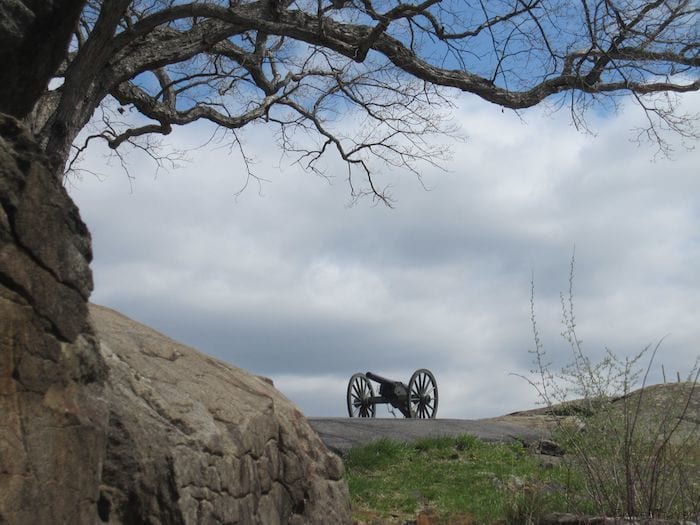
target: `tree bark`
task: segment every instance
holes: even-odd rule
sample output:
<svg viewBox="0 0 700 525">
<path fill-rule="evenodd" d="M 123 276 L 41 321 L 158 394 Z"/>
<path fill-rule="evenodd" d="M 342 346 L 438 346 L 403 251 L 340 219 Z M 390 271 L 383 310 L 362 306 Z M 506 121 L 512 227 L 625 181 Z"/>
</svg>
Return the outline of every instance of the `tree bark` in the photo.
<svg viewBox="0 0 700 525">
<path fill-rule="evenodd" d="M 37 100 L 45 90 L 51 77 L 65 57 L 70 38 L 84 4 L 86 0 L 0 0 L 0 62 L 4 70 L 3 80 L 0 84 L 0 112 L 19 118 L 24 118 L 32 109 Z"/>
</svg>

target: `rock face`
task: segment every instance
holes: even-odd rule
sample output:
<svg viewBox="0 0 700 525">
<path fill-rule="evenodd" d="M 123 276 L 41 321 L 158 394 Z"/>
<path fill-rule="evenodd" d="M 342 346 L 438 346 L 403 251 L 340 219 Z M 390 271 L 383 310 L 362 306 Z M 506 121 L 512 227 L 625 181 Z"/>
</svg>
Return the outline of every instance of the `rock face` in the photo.
<svg viewBox="0 0 700 525">
<path fill-rule="evenodd" d="M 90 237 L 72 201 L 47 168 L 47 160 L 16 118 L 0 114 L 0 524 L 202 524 L 349 523 L 349 497 L 340 460 L 328 452 L 302 415 L 268 383 L 176 343 L 112 311 L 97 307 L 91 309 L 102 346 L 91 327 L 87 301 L 92 287 Z"/>
<path fill-rule="evenodd" d="M 4 75 L 0 90 L 0 525 L 126 523 L 130 524 L 283 523 L 349 523 L 349 499 L 340 460 L 329 454 L 301 414 L 268 383 L 175 343 L 108 310 L 95 308 L 93 313 L 105 342 L 102 353 L 89 320 L 87 300 L 92 289 L 90 236 L 69 196 L 48 167 L 52 164 L 17 119 L 27 117 L 62 59 L 85 0 L 0 1 L 0 59 Z M 54 168 L 64 164 L 53 159 Z"/>
<path fill-rule="evenodd" d="M 0 523 L 91 523 L 95 514 L 101 466 L 105 449 L 106 411 L 99 397 L 106 370 L 89 327 L 87 301 L 92 285 L 89 263 L 91 256 L 89 234 L 62 185 L 47 171 L 46 162 L 33 141 L 14 118 L 0 114 Z"/>
<path fill-rule="evenodd" d="M 326 449 L 300 412 L 267 382 L 180 344 L 107 308 L 91 305 L 90 309 L 109 374 L 104 396 L 109 408 L 109 430 L 98 508 L 101 521 L 111 523 L 232 523 L 273 525 L 278 523 L 341 524 L 350 522 L 349 496 L 340 459 Z"/>
</svg>

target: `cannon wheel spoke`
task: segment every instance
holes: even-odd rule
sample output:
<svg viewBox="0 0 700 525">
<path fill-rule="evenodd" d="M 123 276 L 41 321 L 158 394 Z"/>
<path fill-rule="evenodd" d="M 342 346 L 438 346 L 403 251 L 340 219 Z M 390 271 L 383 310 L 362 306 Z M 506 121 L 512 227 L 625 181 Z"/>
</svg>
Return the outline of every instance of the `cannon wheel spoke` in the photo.
<svg viewBox="0 0 700 525">
<path fill-rule="evenodd" d="M 426 369 L 418 369 L 411 377 L 408 386 L 408 407 L 411 418 L 435 418 L 437 412 L 438 402 L 438 392 L 436 380 L 432 373 Z"/>
<path fill-rule="evenodd" d="M 372 400 L 374 396 L 374 391 L 371 382 L 364 374 L 356 373 L 350 379 L 347 390 L 347 404 L 348 412 L 350 417 L 368 417 L 375 418 L 376 406 Z"/>
</svg>

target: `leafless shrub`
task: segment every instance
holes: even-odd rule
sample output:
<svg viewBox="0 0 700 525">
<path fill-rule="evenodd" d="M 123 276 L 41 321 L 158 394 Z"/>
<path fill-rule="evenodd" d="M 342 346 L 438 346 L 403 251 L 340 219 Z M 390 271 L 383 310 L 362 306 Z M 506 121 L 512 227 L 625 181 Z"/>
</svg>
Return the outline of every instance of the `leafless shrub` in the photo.
<svg viewBox="0 0 700 525">
<path fill-rule="evenodd" d="M 571 350 L 571 361 L 558 374 L 552 371 L 540 338 L 535 317 L 534 282 L 531 297 L 531 318 L 534 340 L 534 376 L 526 379 L 536 390 L 541 400 L 556 423 L 556 434 L 568 451 L 567 460 L 569 467 L 582 478 L 586 499 L 599 514 L 617 517 L 698 520 L 700 513 L 700 394 L 698 359 L 694 364 L 685 382 L 669 385 L 647 385 L 647 379 L 663 342 L 648 346 L 632 357 L 620 358 L 609 350 L 600 362 L 594 363 L 585 353 L 577 333 L 574 311 L 574 256 L 570 268 L 568 294 L 561 294 L 563 336 Z M 572 417 L 581 424 L 572 425 Z"/>
</svg>

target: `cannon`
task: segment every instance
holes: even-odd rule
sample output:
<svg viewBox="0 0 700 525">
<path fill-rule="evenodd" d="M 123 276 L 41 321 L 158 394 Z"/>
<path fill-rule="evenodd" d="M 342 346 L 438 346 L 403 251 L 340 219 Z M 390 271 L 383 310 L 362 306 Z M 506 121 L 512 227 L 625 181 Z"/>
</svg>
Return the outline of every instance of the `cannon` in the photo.
<svg viewBox="0 0 700 525">
<path fill-rule="evenodd" d="M 389 404 L 400 411 L 407 418 L 435 418 L 438 404 L 438 391 L 435 377 L 428 369 L 419 369 L 413 373 L 407 385 L 400 381 L 391 380 L 370 372 L 353 374 L 350 379 L 347 390 L 347 409 L 350 417 L 376 417 L 376 404 Z M 375 395 L 372 381 L 379 384 L 379 395 Z"/>
</svg>

